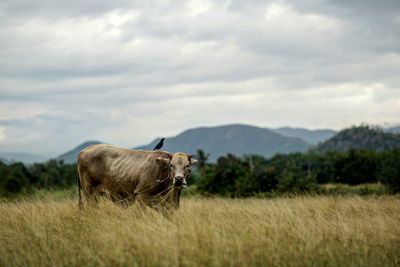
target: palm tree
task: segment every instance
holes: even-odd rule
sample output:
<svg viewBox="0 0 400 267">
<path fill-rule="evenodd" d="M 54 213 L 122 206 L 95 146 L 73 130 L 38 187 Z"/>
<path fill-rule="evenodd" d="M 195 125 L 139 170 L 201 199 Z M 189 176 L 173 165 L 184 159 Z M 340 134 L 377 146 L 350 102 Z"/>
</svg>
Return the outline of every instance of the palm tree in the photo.
<svg viewBox="0 0 400 267">
<path fill-rule="evenodd" d="M 198 161 L 197 165 L 198 167 L 198 169 L 202 177 L 204 174 L 204 170 L 207 164 L 208 159 L 210 155 L 211 154 L 207 154 L 201 149 L 199 149 L 198 148 L 196 157 Z"/>
</svg>

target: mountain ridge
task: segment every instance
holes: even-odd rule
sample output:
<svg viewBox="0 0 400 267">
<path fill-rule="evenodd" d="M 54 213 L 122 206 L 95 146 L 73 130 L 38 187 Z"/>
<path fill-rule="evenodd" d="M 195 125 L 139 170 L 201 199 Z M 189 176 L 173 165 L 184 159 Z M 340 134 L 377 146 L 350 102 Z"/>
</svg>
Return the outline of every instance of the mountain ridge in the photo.
<svg viewBox="0 0 400 267">
<path fill-rule="evenodd" d="M 188 129 L 174 136 L 168 137 L 165 143 L 164 149 L 173 151 L 177 150 L 190 153 L 195 153 L 198 148 L 202 149 L 208 153 L 212 153 L 211 157 L 213 160 L 222 153 L 254 154 L 259 154 L 267 157 L 275 153 L 302 152 L 306 150 L 310 147 L 315 147 L 333 137 L 339 132 L 329 129 L 318 129 L 312 130 L 304 128 L 294 127 L 266 128 L 243 124 L 229 124 L 228 125 L 197 127 Z M 86 141 L 54 158 L 63 161 L 68 164 L 74 163 L 79 152 L 86 147 L 90 145 L 104 143 L 100 141 Z M 0 157 L 6 162 L 21 161 L 28 164 L 35 162 L 45 162 L 48 158 L 37 154 L 33 159 L 27 159 L 20 155 L 10 160 L 9 157 L 4 157 L 0 152 Z M 138 146 L 135 148 L 147 149 L 151 150 L 161 138 L 157 138 L 145 145 Z M 383 128 L 384 133 L 400 133 L 400 126 L 392 126 Z M 225 129 L 227 132 L 221 132 L 217 129 Z M 210 138 L 209 135 L 215 135 L 215 138 Z M 180 141 L 175 138 L 184 138 Z M 266 146 L 266 142 L 271 144 Z M 11 154 L 16 155 L 19 153 L 12 153 Z"/>
<path fill-rule="evenodd" d="M 194 154 L 199 148 L 210 154 L 210 160 L 215 160 L 220 156 L 230 153 L 237 155 L 258 154 L 267 157 L 277 153 L 304 152 L 311 146 L 301 139 L 292 137 L 286 137 L 265 128 L 240 124 L 230 124 L 230 125 L 207 127 L 201 127 L 189 129 L 173 137 L 167 138 L 163 149 L 173 152 L 181 151 Z M 136 149 L 152 150 L 158 142 L 159 138 L 152 141 L 150 144 L 136 147 Z"/>
<path fill-rule="evenodd" d="M 304 128 L 290 127 L 281 127 L 279 128 L 267 128 L 284 136 L 289 137 L 295 137 L 300 138 L 309 143 L 313 145 L 315 145 L 328 139 L 335 135 L 337 132 L 331 129 L 318 129 L 312 130 Z"/>
<path fill-rule="evenodd" d="M 400 134 L 389 132 L 381 128 L 372 126 L 364 125 L 355 126 L 341 130 L 341 131 L 331 138 L 321 143 L 315 147 L 315 151 L 320 151 L 322 152 L 331 150 L 340 151 L 345 151 L 353 149 L 368 149 L 372 150 L 379 151 L 396 148 L 400 148 Z"/>
</svg>

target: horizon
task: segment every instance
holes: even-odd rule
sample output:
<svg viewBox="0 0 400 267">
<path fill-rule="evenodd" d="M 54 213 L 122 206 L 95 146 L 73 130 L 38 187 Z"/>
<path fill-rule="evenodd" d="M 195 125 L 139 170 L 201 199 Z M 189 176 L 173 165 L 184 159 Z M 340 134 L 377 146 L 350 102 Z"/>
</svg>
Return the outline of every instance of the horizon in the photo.
<svg viewBox="0 0 400 267">
<path fill-rule="evenodd" d="M 362 123 L 349 125 L 349 126 L 340 129 L 326 128 L 316 128 L 316 129 L 300 127 L 285 126 L 277 127 L 267 127 L 248 124 L 240 123 L 223 124 L 202 126 L 184 129 L 180 131 L 173 135 L 167 136 L 155 136 L 151 138 L 146 142 L 141 144 L 135 145 L 122 145 L 115 143 L 107 142 L 106 140 L 94 139 L 83 140 L 77 143 L 71 147 L 64 151 L 60 151 L 53 155 L 48 155 L 15 150 L 13 151 L 1 151 L 0 154 L 18 154 L 23 154 L 42 157 L 45 159 L 51 159 L 56 158 L 75 149 L 81 145 L 90 142 L 96 142 L 108 144 L 129 148 L 134 148 L 139 147 L 146 146 L 150 144 L 156 140 L 163 137 L 167 140 L 175 137 L 187 131 L 195 129 L 204 128 L 212 128 L 228 126 L 236 126 L 240 125 L 253 127 L 270 130 L 275 130 L 284 128 L 288 128 L 297 130 L 322 131 L 326 130 L 330 131 L 334 131 L 337 133 L 342 130 L 360 126 L 365 125 L 374 127 L 378 127 L 382 129 L 386 129 L 394 127 L 399 127 L 400 123 L 398 124 L 386 125 L 380 125 L 370 124 L 363 122 Z M 298 137 L 307 143 L 307 141 L 299 137 Z M 282 134 L 275 133 L 284 136 Z"/>
<path fill-rule="evenodd" d="M 139 146 L 158 136 L 174 136 L 187 129 L 212 125 L 224 125 L 238 122 L 259 127 L 279 128 L 284 126 L 312 129 L 326 128 L 337 130 L 366 122 L 372 125 L 398 125 L 400 110 L 400 2 L 395 0 L 338 2 L 330 0 L 314 1 L 224 1 L 142 2 L 100 0 L 90 4 L 75 0 L 66 2 L 40 0 L 35 2 L 6 0 L 0 7 L 0 108 L 0 151 L 20 151 L 41 155 L 53 156 L 68 150 L 84 140 L 98 140 L 122 146 Z"/>
</svg>

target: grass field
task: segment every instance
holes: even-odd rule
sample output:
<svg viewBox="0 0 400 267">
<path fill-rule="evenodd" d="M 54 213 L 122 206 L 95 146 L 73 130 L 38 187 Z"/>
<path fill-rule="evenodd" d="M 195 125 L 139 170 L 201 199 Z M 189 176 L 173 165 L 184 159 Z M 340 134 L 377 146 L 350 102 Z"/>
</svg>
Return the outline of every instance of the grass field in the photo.
<svg viewBox="0 0 400 267">
<path fill-rule="evenodd" d="M 182 198 L 181 209 L 168 219 L 150 209 L 140 209 L 136 207 L 123 208 L 108 202 L 102 202 L 99 208 L 91 208 L 79 212 L 75 198 L 6 201 L 0 202 L 0 266 L 7 266 L 400 266 L 400 198 L 392 196 L 376 197 L 306 197 L 263 199 L 214 199 Z"/>
</svg>

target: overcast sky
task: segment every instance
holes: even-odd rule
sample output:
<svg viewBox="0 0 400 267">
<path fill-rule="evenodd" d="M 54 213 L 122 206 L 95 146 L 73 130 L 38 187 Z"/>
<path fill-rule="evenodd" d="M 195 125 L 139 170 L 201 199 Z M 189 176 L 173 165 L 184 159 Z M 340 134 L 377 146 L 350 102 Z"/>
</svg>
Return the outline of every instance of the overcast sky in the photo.
<svg viewBox="0 0 400 267">
<path fill-rule="evenodd" d="M 364 122 L 375 124 L 400 123 L 400 1 L 320 1 L 316 0 L 270 1 L 121 1 L 99 0 L 88 1 L 74 0 L 65 1 L 47 0 L 2 0 L 0 4 L 0 151 L 22 151 L 53 156 L 70 149 L 85 140 L 97 140 L 129 147 L 144 144 L 159 136 L 172 136 L 188 128 L 236 123 L 243 123 L 266 127 L 288 126 L 337 129 Z"/>
</svg>

